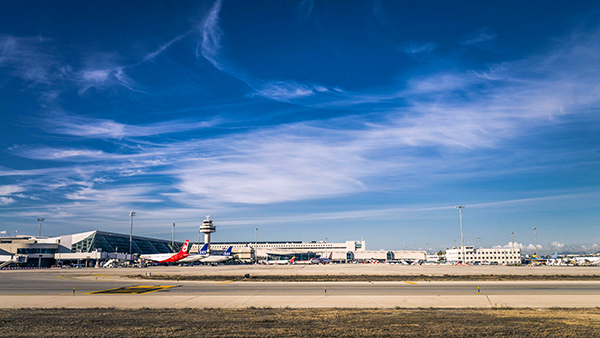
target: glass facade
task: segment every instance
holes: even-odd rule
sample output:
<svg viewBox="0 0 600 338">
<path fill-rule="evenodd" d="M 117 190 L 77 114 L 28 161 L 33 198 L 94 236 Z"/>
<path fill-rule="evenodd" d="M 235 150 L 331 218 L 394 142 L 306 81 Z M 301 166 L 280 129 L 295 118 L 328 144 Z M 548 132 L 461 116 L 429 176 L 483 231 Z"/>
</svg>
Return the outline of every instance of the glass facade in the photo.
<svg viewBox="0 0 600 338">
<path fill-rule="evenodd" d="M 84 239 L 71 245 L 71 252 L 91 252 L 98 249 L 104 252 L 113 252 L 128 253 L 130 244 L 129 235 L 113 233 L 101 231 L 94 231 L 91 235 Z M 165 240 L 146 238 L 147 237 L 132 236 L 132 249 L 133 253 L 142 254 L 152 254 L 161 253 L 178 252 L 183 245 L 183 242 L 175 242 L 172 248 L 171 241 Z"/>
<path fill-rule="evenodd" d="M 292 258 L 292 257 L 296 257 L 296 260 L 309 260 L 313 258 L 316 258 L 318 256 L 314 253 L 312 252 L 308 252 L 306 253 L 297 253 L 282 255 L 278 255 L 268 254 L 268 260 L 288 260 Z"/>
<path fill-rule="evenodd" d="M 17 250 L 17 254 L 55 254 L 57 251 L 57 249 L 45 248 L 18 248 Z"/>
</svg>

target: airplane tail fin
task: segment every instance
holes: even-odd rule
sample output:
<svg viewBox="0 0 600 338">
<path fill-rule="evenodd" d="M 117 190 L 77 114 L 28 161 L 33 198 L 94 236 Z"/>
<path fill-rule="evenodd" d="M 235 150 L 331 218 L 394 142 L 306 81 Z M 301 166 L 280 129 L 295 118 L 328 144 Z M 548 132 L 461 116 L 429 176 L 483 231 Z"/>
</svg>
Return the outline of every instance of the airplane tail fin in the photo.
<svg viewBox="0 0 600 338">
<path fill-rule="evenodd" d="M 180 253 L 185 254 L 187 254 L 189 250 L 189 239 L 185 241 L 183 246 L 181 248 Z"/>
<path fill-rule="evenodd" d="M 554 252 L 556 253 L 552 256 L 552 259 L 556 259 L 558 254 L 558 252 Z"/>
<path fill-rule="evenodd" d="M 332 252 L 331 252 L 328 259 L 331 260 L 332 258 Z"/>
<path fill-rule="evenodd" d="M 294 255 L 289 261 L 288 263 L 293 264 L 296 258 Z"/>
<path fill-rule="evenodd" d="M 223 256 L 231 256 L 232 246 L 230 246 L 223 254 Z"/>
<path fill-rule="evenodd" d="M 202 255 L 206 255 L 207 254 L 208 246 L 209 244 L 207 243 L 205 244 L 204 244 L 199 253 Z"/>
</svg>

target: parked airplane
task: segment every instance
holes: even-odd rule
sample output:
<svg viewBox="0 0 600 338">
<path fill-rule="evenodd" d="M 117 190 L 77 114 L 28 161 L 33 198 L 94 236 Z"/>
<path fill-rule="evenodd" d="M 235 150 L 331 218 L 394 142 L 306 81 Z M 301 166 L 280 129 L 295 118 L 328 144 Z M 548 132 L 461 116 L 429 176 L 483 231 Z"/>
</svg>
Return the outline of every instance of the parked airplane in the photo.
<svg viewBox="0 0 600 338">
<path fill-rule="evenodd" d="M 293 264 L 302 265 L 312 264 L 311 259 L 307 260 L 295 260 Z"/>
<path fill-rule="evenodd" d="M 290 264 L 294 264 L 296 256 L 295 258 L 295 256 L 288 260 L 268 260 L 267 263 L 269 265 L 281 265 Z"/>
<path fill-rule="evenodd" d="M 216 256 L 210 255 L 206 258 L 200 259 L 200 262 L 205 263 L 220 263 L 232 259 L 231 255 L 232 247 L 231 245 L 221 256 Z"/>
<path fill-rule="evenodd" d="M 332 258 L 332 254 L 331 252 L 328 258 L 313 258 L 310 260 L 311 264 L 326 264 L 330 262 Z"/>
<path fill-rule="evenodd" d="M 186 240 L 180 251 L 177 253 L 154 254 L 142 255 L 140 257 L 141 259 L 151 261 L 158 263 L 169 263 L 176 262 L 184 258 L 189 256 L 188 249 L 189 251 L 189 240 Z"/>
<path fill-rule="evenodd" d="M 207 251 L 208 249 L 209 244 L 207 243 L 203 245 L 203 246 L 199 252 L 199 253 L 194 255 L 190 255 L 178 261 L 178 263 L 188 263 L 200 261 L 202 259 L 208 257 Z"/>
<path fill-rule="evenodd" d="M 596 256 L 582 256 L 578 257 L 575 257 L 576 263 L 582 265 L 599 265 L 600 263 L 600 257 Z"/>
</svg>

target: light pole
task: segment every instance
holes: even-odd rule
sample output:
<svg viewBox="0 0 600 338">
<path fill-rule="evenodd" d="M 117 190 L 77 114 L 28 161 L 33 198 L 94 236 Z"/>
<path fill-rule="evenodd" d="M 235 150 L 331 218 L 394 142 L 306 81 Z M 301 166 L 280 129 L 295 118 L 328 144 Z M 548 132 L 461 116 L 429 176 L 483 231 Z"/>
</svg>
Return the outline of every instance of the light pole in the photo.
<svg viewBox="0 0 600 338">
<path fill-rule="evenodd" d="M 258 228 L 255 228 L 255 247 L 257 244 L 257 236 Z"/>
<path fill-rule="evenodd" d="M 514 239 L 513 234 L 515 233 L 511 232 L 510 231 L 511 237 L 511 250 L 513 253 L 514 255 Z"/>
<path fill-rule="evenodd" d="M 131 219 L 130 228 L 130 249 L 129 247 L 130 261 L 132 258 L 132 235 L 133 221 L 133 217 L 134 217 L 136 213 L 134 211 L 130 211 L 129 216 L 130 214 Z"/>
<path fill-rule="evenodd" d="M 463 257 L 463 263 L 465 263 L 465 257 L 464 238 L 463 234 L 462 215 L 462 209 L 466 207 L 467 206 L 461 205 L 454 207 L 458 209 L 459 209 L 460 224 L 461 236 L 461 242 Z"/>
<path fill-rule="evenodd" d="M 538 254 L 537 239 L 536 227 L 533 228 L 535 240 L 536 257 L 537 258 L 538 258 Z"/>
<path fill-rule="evenodd" d="M 42 231 L 42 222 L 46 219 L 42 218 L 36 218 L 38 219 L 36 220 L 40 222 L 39 231 L 39 237 L 41 237 Z"/>
<path fill-rule="evenodd" d="M 174 249 L 175 251 L 174 244 L 174 235 L 175 227 L 175 223 L 173 223 L 172 230 L 172 249 L 175 253 Z"/>
</svg>

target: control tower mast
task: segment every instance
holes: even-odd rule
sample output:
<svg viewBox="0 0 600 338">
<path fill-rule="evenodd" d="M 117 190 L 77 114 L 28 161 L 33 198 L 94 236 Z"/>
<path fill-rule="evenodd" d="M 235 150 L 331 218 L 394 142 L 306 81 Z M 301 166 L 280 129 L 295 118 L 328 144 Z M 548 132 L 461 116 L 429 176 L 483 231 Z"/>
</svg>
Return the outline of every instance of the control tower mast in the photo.
<svg viewBox="0 0 600 338">
<path fill-rule="evenodd" d="M 213 220 L 210 220 L 210 215 L 207 215 L 205 220 L 204 220 L 202 225 L 200 227 L 199 231 L 203 233 L 204 233 L 204 243 L 210 243 L 210 234 L 216 232 L 216 228 L 213 224 Z"/>
</svg>

